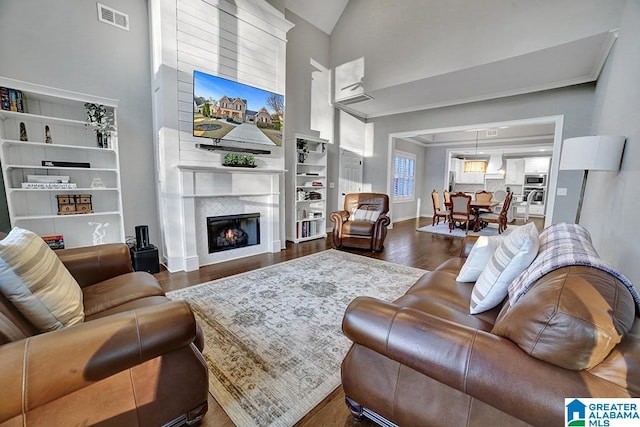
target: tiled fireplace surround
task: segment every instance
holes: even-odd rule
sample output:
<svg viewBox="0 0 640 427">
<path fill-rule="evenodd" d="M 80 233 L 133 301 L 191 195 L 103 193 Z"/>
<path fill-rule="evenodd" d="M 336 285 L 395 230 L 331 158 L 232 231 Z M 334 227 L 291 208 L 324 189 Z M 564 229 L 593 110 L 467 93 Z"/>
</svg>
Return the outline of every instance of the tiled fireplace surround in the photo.
<svg viewBox="0 0 640 427">
<path fill-rule="evenodd" d="M 201 266 L 268 252 L 277 252 L 281 250 L 280 227 L 280 187 L 284 171 L 275 169 L 262 169 L 240 170 L 221 167 L 199 167 L 179 167 L 183 179 L 182 198 L 185 252 L 184 266 L 187 271 L 194 270 Z M 207 237 L 207 217 L 239 214 L 260 213 L 260 244 L 219 252 L 209 253 Z"/>
</svg>

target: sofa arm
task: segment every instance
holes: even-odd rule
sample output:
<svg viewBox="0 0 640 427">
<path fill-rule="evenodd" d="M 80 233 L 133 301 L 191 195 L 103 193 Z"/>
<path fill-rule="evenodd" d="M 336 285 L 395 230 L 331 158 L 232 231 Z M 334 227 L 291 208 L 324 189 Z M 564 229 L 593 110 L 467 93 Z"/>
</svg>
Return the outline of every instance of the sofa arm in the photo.
<svg viewBox="0 0 640 427">
<path fill-rule="evenodd" d="M 85 247 L 57 250 L 56 253 L 60 259 L 82 288 L 126 273 L 133 272 L 129 249 L 127 245 L 123 243 L 114 243 Z"/>
<path fill-rule="evenodd" d="M 141 308 L 35 336 L 23 340 L 0 346 L 0 417 L 0 423 L 80 389 L 90 384 L 174 350 L 190 345 L 196 336 L 196 322 L 188 305 L 183 302 L 170 302 L 165 304 Z"/>
<path fill-rule="evenodd" d="M 586 371 L 573 371 L 560 368 L 537 359 L 526 354 L 510 340 L 445 320 L 417 310 L 384 302 L 368 297 L 360 297 L 353 301 L 347 309 L 343 322 L 343 331 L 354 343 L 364 346 L 438 381 L 534 425 L 560 425 L 564 420 L 564 397 L 629 397 L 629 393 L 617 386 L 592 375 Z"/>
</svg>

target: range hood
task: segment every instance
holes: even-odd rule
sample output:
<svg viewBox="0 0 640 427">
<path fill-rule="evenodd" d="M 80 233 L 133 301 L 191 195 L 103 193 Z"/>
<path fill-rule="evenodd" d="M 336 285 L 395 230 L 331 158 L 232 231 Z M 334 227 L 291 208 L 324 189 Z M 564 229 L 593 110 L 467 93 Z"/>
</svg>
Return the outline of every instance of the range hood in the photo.
<svg viewBox="0 0 640 427">
<path fill-rule="evenodd" d="M 499 170 L 503 165 L 503 158 L 501 154 L 491 154 L 490 159 L 488 163 L 486 172 L 485 179 L 504 179 L 504 173 Z"/>
</svg>

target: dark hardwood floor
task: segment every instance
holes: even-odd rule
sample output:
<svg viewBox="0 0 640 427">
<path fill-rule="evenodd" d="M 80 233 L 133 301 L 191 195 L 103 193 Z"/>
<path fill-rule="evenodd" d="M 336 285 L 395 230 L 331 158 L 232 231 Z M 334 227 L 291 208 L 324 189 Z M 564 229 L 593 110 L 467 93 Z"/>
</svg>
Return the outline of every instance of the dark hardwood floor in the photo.
<svg viewBox="0 0 640 427">
<path fill-rule="evenodd" d="M 394 228 L 388 231 L 383 251 L 376 253 L 358 250 L 348 250 L 349 252 L 408 266 L 429 270 L 433 270 L 444 261 L 459 254 L 462 238 L 415 231 L 417 228 L 430 224 L 431 218 L 421 218 L 394 223 Z M 278 253 L 269 253 L 202 267 L 198 271 L 171 273 L 163 270 L 155 275 L 166 292 L 252 270 L 307 255 L 334 247 L 331 237 L 295 244 L 287 242 L 286 248 Z M 344 403 L 344 394 L 340 386 L 296 424 L 300 426 L 353 426 L 366 427 L 376 425 L 366 420 L 358 422 L 354 420 Z M 201 425 L 208 427 L 225 427 L 234 425 L 210 394 L 209 399 L 209 411 Z M 541 230 L 543 219 L 531 219 Z"/>
</svg>

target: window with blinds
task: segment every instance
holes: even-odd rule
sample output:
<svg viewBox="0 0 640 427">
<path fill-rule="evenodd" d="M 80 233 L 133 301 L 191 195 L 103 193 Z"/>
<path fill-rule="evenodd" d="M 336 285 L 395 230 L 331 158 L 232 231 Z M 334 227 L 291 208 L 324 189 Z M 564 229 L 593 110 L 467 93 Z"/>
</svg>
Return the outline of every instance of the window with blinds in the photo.
<svg viewBox="0 0 640 427">
<path fill-rule="evenodd" d="M 393 194 L 394 201 L 413 201 L 414 199 L 415 170 L 416 156 L 410 153 L 398 151 L 394 151 L 394 171 Z"/>
</svg>

